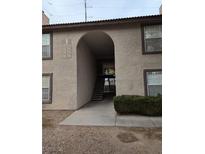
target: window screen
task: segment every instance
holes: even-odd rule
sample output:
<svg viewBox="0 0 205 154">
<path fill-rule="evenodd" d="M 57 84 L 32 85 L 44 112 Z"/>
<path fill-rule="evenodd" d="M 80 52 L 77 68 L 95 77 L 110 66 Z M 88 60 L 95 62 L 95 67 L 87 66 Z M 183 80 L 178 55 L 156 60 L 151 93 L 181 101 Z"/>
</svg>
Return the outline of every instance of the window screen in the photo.
<svg viewBox="0 0 205 154">
<path fill-rule="evenodd" d="M 42 41 L 42 54 L 43 58 L 50 58 L 51 55 L 50 50 L 50 34 L 43 34 Z"/>
<path fill-rule="evenodd" d="M 162 72 L 160 71 L 154 71 L 150 72 L 146 72 L 147 84 L 147 92 L 148 96 L 157 96 L 158 94 L 162 94 Z"/>
<path fill-rule="evenodd" d="M 145 52 L 151 52 L 162 51 L 162 26 L 160 25 L 148 25 L 150 26 L 145 26 L 144 29 L 144 38 Z"/>
<path fill-rule="evenodd" d="M 43 101 L 49 101 L 50 99 L 50 76 L 43 76 L 42 81 L 42 97 Z"/>
</svg>

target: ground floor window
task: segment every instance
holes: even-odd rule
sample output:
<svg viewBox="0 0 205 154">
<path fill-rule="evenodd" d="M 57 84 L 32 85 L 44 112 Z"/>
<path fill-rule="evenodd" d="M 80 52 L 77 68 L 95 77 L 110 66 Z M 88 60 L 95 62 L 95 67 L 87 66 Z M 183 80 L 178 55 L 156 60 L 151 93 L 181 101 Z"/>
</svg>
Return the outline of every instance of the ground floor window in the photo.
<svg viewBox="0 0 205 154">
<path fill-rule="evenodd" d="M 43 74 L 42 79 L 42 102 L 45 103 L 51 103 L 52 101 L 52 73 L 45 73 L 47 74 Z"/>
<path fill-rule="evenodd" d="M 162 94 L 162 73 L 161 69 L 157 69 L 159 70 L 144 70 L 144 74 L 145 86 L 145 94 L 148 96 L 157 96 L 158 94 Z"/>
</svg>

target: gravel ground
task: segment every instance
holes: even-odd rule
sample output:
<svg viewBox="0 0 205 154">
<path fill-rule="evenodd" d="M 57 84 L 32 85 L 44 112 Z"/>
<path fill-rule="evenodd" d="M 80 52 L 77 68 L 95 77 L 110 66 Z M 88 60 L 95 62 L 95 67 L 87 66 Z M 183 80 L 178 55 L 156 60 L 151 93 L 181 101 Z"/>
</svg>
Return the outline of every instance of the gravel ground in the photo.
<svg viewBox="0 0 205 154">
<path fill-rule="evenodd" d="M 161 154 L 162 149 L 161 148 L 162 144 L 161 141 L 162 135 L 161 128 L 136 128 L 114 127 L 93 127 L 87 126 L 89 127 L 77 126 L 60 126 L 57 124 L 63 120 L 73 112 L 70 111 L 43 111 L 43 153 L 46 154 Z"/>
</svg>

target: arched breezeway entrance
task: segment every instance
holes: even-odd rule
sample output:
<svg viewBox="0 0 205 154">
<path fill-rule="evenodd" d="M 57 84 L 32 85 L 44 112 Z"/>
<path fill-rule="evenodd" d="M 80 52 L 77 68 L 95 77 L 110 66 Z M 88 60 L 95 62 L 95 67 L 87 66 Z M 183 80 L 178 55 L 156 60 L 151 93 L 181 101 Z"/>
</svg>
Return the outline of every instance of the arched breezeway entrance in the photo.
<svg viewBox="0 0 205 154">
<path fill-rule="evenodd" d="M 107 96 L 111 96 L 115 95 L 115 66 L 114 47 L 114 43 L 112 39 L 107 33 L 100 31 L 93 31 L 85 34 L 81 37 L 77 45 L 77 96 L 78 108 L 90 101 L 101 101 Z"/>
</svg>

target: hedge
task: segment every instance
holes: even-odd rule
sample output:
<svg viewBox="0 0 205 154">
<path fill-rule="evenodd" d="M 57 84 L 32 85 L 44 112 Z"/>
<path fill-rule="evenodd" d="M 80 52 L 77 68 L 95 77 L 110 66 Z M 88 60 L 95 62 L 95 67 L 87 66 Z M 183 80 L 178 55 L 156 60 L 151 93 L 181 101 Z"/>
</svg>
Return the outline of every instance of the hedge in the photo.
<svg viewBox="0 0 205 154">
<path fill-rule="evenodd" d="M 145 96 L 127 95 L 123 95 L 121 96 L 115 96 L 114 99 L 114 107 L 117 113 L 122 114 L 135 114 L 151 116 L 161 116 L 162 114 L 162 96 Z"/>
</svg>

